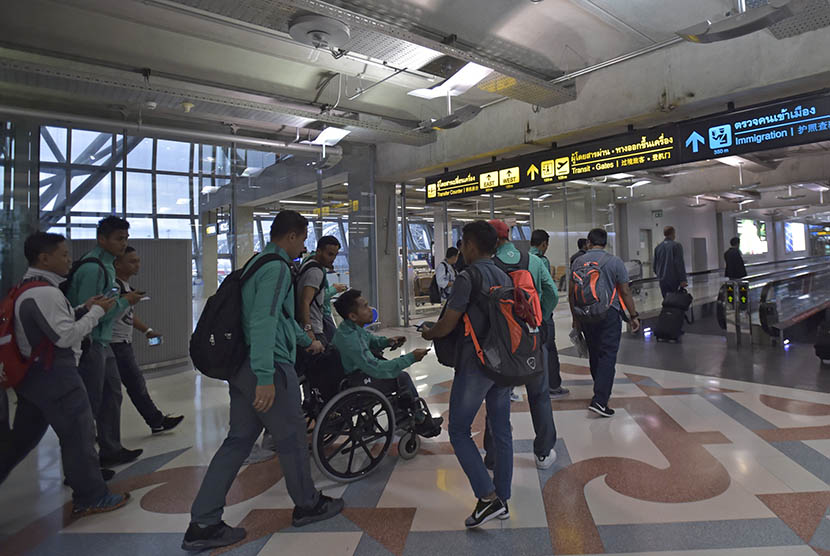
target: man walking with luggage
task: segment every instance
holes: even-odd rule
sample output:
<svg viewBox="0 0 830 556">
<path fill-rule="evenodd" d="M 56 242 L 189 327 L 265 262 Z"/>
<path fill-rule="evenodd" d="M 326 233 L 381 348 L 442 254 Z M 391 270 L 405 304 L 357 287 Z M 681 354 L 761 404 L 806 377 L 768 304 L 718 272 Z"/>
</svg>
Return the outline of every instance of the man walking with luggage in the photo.
<svg viewBox="0 0 830 556">
<path fill-rule="evenodd" d="M 542 326 L 546 326 L 545 321 L 549 320 L 558 301 L 557 289 L 543 261 L 537 255 L 520 253 L 513 243 L 509 241 L 509 228 L 502 220 L 490 220 L 489 223 L 496 231 L 498 238 L 497 250 L 494 259 L 495 265 L 507 274 L 517 270 L 527 270 L 531 275 L 534 287 L 539 298 L 542 312 Z M 537 468 L 548 469 L 557 457 L 553 449 L 556 442 L 556 431 L 550 402 L 549 391 L 548 368 L 546 364 L 544 372 L 526 385 L 527 396 L 535 434 L 534 449 Z M 489 428 L 485 433 L 485 450 L 490 451 Z M 546 346 L 543 346 L 542 357 L 546 360 L 547 353 Z"/>
<path fill-rule="evenodd" d="M 665 240 L 655 248 L 653 266 L 655 274 L 658 278 L 662 295 L 664 299 L 668 293 L 672 293 L 688 286 L 682 245 L 676 241 L 676 232 L 673 226 L 665 226 L 664 231 Z"/>
<path fill-rule="evenodd" d="M 173 429 L 183 421 L 183 416 L 164 415 L 156 406 L 149 394 L 144 376 L 137 363 L 132 345 L 133 329 L 139 330 L 147 339 L 162 338 L 162 335 L 143 323 L 135 314 L 134 305 L 130 307 L 114 321 L 113 327 L 111 348 L 114 353 L 120 377 L 133 404 L 154 434 Z M 130 278 L 138 274 L 141 260 L 134 247 L 128 246 L 123 255 L 115 259 L 114 266 L 116 273 L 116 281 L 123 295 L 135 291 L 129 283 Z"/>
<path fill-rule="evenodd" d="M 556 399 L 569 395 L 569 390 L 562 387 L 561 369 L 556 344 L 553 311 L 545 318 L 544 325 L 546 329 L 546 346 L 548 354 L 546 359 L 548 375 L 549 393 L 551 399 Z M 539 229 L 533 231 L 531 235 L 531 247 L 529 253 L 538 256 L 552 278 L 550 262 L 545 255 L 549 246 L 549 235 L 545 230 Z M 558 293 L 557 291 L 554 309 L 558 303 Z"/>
<path fill-rule="evenodd" d="M 307 234 L 308 221 L 296 211 L 281 211 L 271 226 L 271 241 L 249 264 L 254 265 L 262 256 L 275 255 L 280 259 L 266 262 L 242 285 L 242 324 L 249 355 L 229 382 L 230 398 L 230 429 L 227 437 L 211 461 L 191 510 L 191 521 L 182 544 L 184 550 L 196 551 L 231 545 L 245 538 L 244 528 L 232 528 L 222 521 L 226 496 L 241 466 L 264 427 L 274 438 L 289 495 L 295 505 L 291 522 L 296 528 L 329 518 L 342 511 L 344 501 L 325 496 L 316 489 L 311 476 L 305 419 L 301 408 L 300 389 L 294 366 L 297 345 L 319 354 L 323 349 L 322 344 L 305 333 L 296 322 L 290 262 L 301 254 Z"/>
<path fill-rule="evenodd" d="M 476 528 L 495 518 L 506 519 L 509 515 L 507 504 L 511 494 L 513 462 L 513 449 L 510 422 L 510 387 L 497 385 L 481 371 L 472 339 L 468 336 L 460 336 L 456 348 L 455 375 L 450 395 L 448 433 L 456 456 L 469 481 L 478 500 L 475 509 L 465 521 L 465 527 Z M 432 327 L 423 329 L 422 336 L 427 341 L 447 337 L 460 325 L 466 313 L 478 337 L 483 337 L 489 326 L 486 313 L 476 302 L 481 293 L 495 286 L 513 287 L 511 279 L 495 265 L 492 259 L 497 243 L 496 231 L 485 220 L 466 224 L 462 231 L 462 243 L 461 252 L 468 265 L 476 267 L 482 283 L 473 287 L 473 278 L 469 267 L 459 274 L 442 318 Z M 494 439 L 494 478 L 491 478 L 471 435 L 472 423 L 483 402 L 485 402 L 489 423 Z"/>
<path fill-rule="evenodd" d="M 123 447 L 120 440 L 121 381 L 114 354 L 110 346 L 114 321 L 129 307 L 139 302 L 143 294 L 139 292 L 130 292 L 120 296 L 113 265 L 115 258 L 123 255 L 127 246 L 129 224 L 126 220 L 110 215 L 100 221 L 97 228 L 97 247 L 82 257 L 81 262 L 70 276 L 66 295 L 73 306 L 78 306 L 95 295 L 106 295 L 118 298 L 116 304 L 99 322 L 98 326 L 92 331 L 88 345 L 84 348 L 79 367 L 79 372 L 84 381 L 97 426 L 101 465 L 105 467 L 127 463 L 138 458 L 144 450 L 138 449 L 130 450 Z"/>
<path fill-rule="evenodd" d="M 725 264 L 726 262 L 725 276 L 731 280 L 738 280 L 747 276 L 747 273 L 740 248 L 740 239 L 737 237 L 733 237 L 730 241 L 730 247 L 724 254 Z"/>
<path fill-rule="evenodd" d="M 21 356 L 28 359 L 34 355 L 35 359 L 16 388 L 17 406 L 8 444 L 0 453 L 0 484 L 4 481 L 12 470 L 34 449 L 50 425 L 58 436 L 66 482 L 73 491 L 73 518 L 115 510 L 126 504 L 130 493 L 112 494 L 103 479 L 95 444 L 95 427 L 89 399 L 76 367 L 81 353 L 81 341 L 115 305 L 115 299 L 95 295 L 75 310 L 58 287 L 70 270 L 71 260 L 65 238 L 57 234 L 37 232 L 26 239 L 23 249 L 30 266 L 23 278 L 24 282 L 41 282 L 20 293 L 14 304 L 14 340 Z"/>
<path fill-rule="evenodd" d="M 588 238 L 588 249 L 586 254 L 574 261 L 573 267 L 593 268 L 600 273 L 594 285 L 600 298 L 610 301 L 609 305 L 600 309 L 608 309 L 594 317 L 593 322 L 581 322 L 575 285 L 573 278 L 569 290 L 571 310 L 574 318 L 573 327 L 583 332 L 588 348 L 591 375 L 594 381 L 594 395 L 588 409 L 604 417 L 612 417 L 615 412 L 608 405 L 614 381 L 616 360 L 621 338 L 621 327 L 625 309 L 629 312 L 629 320 L 632 332 L 637 332 L 640 327 L 640 321 L 628 283 L 628 276 L 623 260 L 606 252 L 607 232 L 602 228 L 597 228 L 590 231 Z"/>
</svg>

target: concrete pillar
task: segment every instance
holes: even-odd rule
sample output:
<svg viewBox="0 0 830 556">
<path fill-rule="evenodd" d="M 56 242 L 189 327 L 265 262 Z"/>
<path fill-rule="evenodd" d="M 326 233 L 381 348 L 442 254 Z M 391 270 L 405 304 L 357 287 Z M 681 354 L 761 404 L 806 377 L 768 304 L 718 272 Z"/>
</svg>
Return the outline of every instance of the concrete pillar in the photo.
<svg viewBox="0 0 830 556">
<path fill-rule="evenodd" d="M 348 167 L 348 199 L 351 204 L 349 215 L 349 258 L 350 286 L 361 290 L 372 306 L 377 307 L 378 299 L 378 270 L 376 262 L 376 247 L 375 222 L 377 217 L 374 180 L 375 148 L 355 149 Z"/>
<path fill-rule="evenodd" d="M 377 284 L 377 307 L 380 320 L 384 325 L 397 326 L 401 325 L 400 287 L 397 240 L 398 235 L 397 222 L 396 189 L 393 182 L 376 182 L 375 187 L 375 223 L 377 274 L 380 278 Z"/>
<path fill-rule="evenodd" d="M 216 214 L 213 210 L 201 214 L 200 242 L 201 248 L 201 254 L 202 276 L 203 283 L 202 290 L 202 298 L 206 298 L 215 293 L 218 286 L 218 277 L 217 273 L 218 253 L 217 237 L 216 233 L 209 235 L 205 232 L 209 221 L 215 228 L 216 224 Z"/>
<path fill-rule="evenodd" d="M 433 206 L 434 228 L 434 248 L 435 264 L 437 265 L 445 258 L 446 250 L 450 247 L 451 237 L 448 240 L 448 232 L 447 213 L 445 209 L 445 203 L 441 203 Z"/>
<path fill-rule="evenodd" d="M 253 216 L 254 208 L 245 206 L 237 206 L 233 208 L 234 236 L 234 244 L 235 262 L 236 268 L 240 268 L 253 256 L 254 250 L 254 221 Z"/>
</svg>

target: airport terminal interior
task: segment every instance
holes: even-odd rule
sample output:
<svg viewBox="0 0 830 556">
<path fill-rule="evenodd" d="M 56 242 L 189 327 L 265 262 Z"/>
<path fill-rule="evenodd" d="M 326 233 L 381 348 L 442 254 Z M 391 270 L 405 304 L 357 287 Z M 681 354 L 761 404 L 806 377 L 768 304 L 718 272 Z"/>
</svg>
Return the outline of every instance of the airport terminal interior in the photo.
<svg viewBox="0 0 830 556">
<path fill-rule="evenodd" d="M 310 468 L 316 487 L 346 504 L 336 517 L 298 528 L 280 456 L 245 463 L 228 491 L 223 521 L 246 530 L 243 540 L 204 553 L 236 555 L 373 556 L 554 555 L 830 556 L 830 62 L 830 0 L 3 0 L 0 13 L 0 294 L 5 296 L 28 269 L 23 240 L 38 230 L 66 236 L 74 260 L 95 248 L 99 220 L 114 215 L 129 221 L 129 243 L 141 257 L 141 270 L 129 283 L 145 293 L 135 312 L 164 342 L 133 332 L 132 347 L 149 395 L 164 414 L 185 416 L 172 430 L 150 430 L 125 390 L 119 416 L 123 446 L 144 452 L 135 460 L 113 466 L 108 490 L 132 495 L 123 509 L 77 518 L 58 439 L 52 428 L 0 485 L 0 555 L 179 555 L 196 493 L 229 429 L 229 383 L 198 372 L 190 358 L 190 339 L 207 301 L 228 277 L 269 244 L 272 221 L 283 211 L 296 211 L 308 220 L 305 248 L 314 253 L 320 238 L 333 235 L 341 245 L 325 280 L 361 291 L 372 309 L 371 333 L 407 339 L 385 358 L 432 349 L 408 370 L 418 394 L 444 422 L 439 435 L 424 439 L 389 425 L 374 436 L 326 446 L 326 412 L 347 411 L 331 404 L 307 417 Z M 558 299 L 552 318 L 564 394 L 549 396 L 556 439 L 552 465 L 540 466 L 528 388 L 516 386 L 510 406 L 514 463 L 509 513 L 471 530 L 464 523 L 477 501 L 448 433 L 455 370 L 439 361 L 421 326 L 440 320 L 445 301 L 429 293 L 449 249 L 461 244 L 465 225 L 500 219 L 517 250 L 528 252 L 535 229 L 547 232 L 547 258 Z M 598 230 L 607 233 L 606 252 L 622 260 L 641 326 L 623 323 L 610 406 L 617 411 L 611 419 L 587 410 L 595 391 L 589 359 L 572 339 L 573 261 L 579 242 Z M 664 269 L 654 260 L 667 228 L 674 228 L 691 301 L 673 339 L 662 334 Z M 725 254 L 738 238 L 745 275 L 726 277 Z M 9 387 L 0 420 L 8 434 L 20 397 Z M 485 405 L 472 422 L 472 440 L 484 454 Z M 382 395 L 376 410 L 394 421 Z"/>
</svg>

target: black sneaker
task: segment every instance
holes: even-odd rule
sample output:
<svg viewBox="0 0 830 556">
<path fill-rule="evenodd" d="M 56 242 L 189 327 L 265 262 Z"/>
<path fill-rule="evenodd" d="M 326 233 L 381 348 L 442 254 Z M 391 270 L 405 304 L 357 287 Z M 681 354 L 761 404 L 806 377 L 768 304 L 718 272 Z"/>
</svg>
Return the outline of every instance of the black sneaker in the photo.
<svg viewBox="0 0 830 556">
<path fill-rule="evenodd" d="M 473 512 L 465 521 L 466 528 L 475 528 L 480 526 L 491 520 L 496 518 L 503 514 L 507 511 L 504 503 L 497 497 L 490 501 L 479 499 Z"/>
<path fill-rule="evenodd" d="M 162 432 L 173 429 L 177 426 L 183 421 L 184 417 L 183 415 L 175 416 L 171 416 L 167 415 L 169 416 L 164 416 L 163 420 L 160 425 L 151 427 L 151 433 L 154 434 Z"/>
<path fill-rule="evenodd" d="M 328 519 L 340 513 L 344 507 L 344 501 L 341 499 L 336 499 L 320 494 L 318 502 L 313 508 L 305 509 L 298 507 L 294 507 L 292 518 L 292 525 L 295 527 L 301 527 L 316 522 Z"/>
<path fill-rule="evenodd" d="M 203 527 L 191 522 L 185 534 L 181 547 L 184 551 L 200 551 L 213 548 L 228 546 L 242 541 L 246 536 L 246 530 L 243 528 L 234 528 L 229 526 L 223 521 L 217 524 Z"/>
<path fill-rule="evenodd" d="M 100 463 L 101 467 L 109 467 L 123 464 L 131 462 L 135 460 L 143 453 L 143 449 L 130 450 L 123 447 L 120 452 L 109 456 L 100 455 Z"/>
<path fill-rule="evenodd" d="M 509 509 L 508 504 L 507 502 L 503 502 L 505 510 L 504 513 L 500 514 L 498 517 L 498 519 L 503 521 L 509 519 L 510 517 Z"/>
<path fill-rule="evenodd" d="M 615 414 L 614 410 L 607 406 L 604 406 L 593 400 L 588 407 L 588 409 L 604 417 L 611 417 Z"/>
<path fill-rule="evenodd" d="M 432 438 L 440 435 L 442 430 L 441 426 L 443 423 L 443 417 L 431 417 L 431 416 L 423 422 L 415 425 L 414 430 L 417 434 L 425 438 Z"/>
</svg>

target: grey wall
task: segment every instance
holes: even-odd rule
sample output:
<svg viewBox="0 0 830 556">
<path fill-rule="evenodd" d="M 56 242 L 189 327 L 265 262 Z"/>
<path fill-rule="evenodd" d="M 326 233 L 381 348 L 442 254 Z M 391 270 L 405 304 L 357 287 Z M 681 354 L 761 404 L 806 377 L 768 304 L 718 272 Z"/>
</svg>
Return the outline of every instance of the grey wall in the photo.
<svg viewBox="0 0 830 556">
<path fill-rule="evenodd" d="M 167 240 L 135 239 L 128 243 L 137 249 L 142 261 L 140 273 L 131 280 L 131 285 L 146 292 L 152 299 L 138 303 L 135 313 L 143 322 L 164 335 L 164 344 L 151 347 L 140 333 L 134 332 L 133 345 L 139 365 L 146 369 L 188 362 L 188 348 L 190 335 L 192 331 L 192 291 L 191 240 Z M 77 259 L 95 246 L 95 240 L 72 240 L 71 247 L 73 259 Z"/>
</svg>

